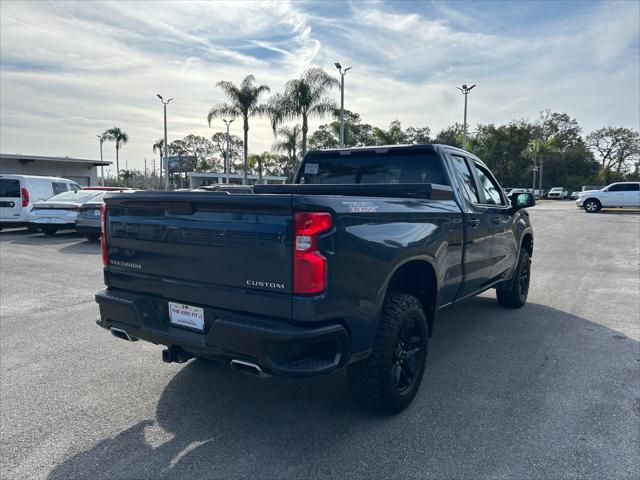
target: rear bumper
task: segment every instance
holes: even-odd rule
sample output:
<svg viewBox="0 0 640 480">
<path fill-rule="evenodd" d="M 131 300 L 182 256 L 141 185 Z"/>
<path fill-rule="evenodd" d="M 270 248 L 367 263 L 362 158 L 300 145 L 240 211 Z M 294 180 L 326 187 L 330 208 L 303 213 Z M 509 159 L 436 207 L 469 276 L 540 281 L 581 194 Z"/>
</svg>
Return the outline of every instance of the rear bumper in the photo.
<svg viewBox="0 0 640 480">
<path fill-rule="evenodd" d="M 0 220 L 0 228 L 12 228 L 23 227 L 27 227 L 30 225 L 29 224 L 28 220 L 18 221 L 20 220 Z"/>
<path fill-rule="evenodd" d="M 174 326 L 169 322 L 167 301 L 160 298 L 111 289 L 107 289 L 97 293 L 95 298 L 100 307 L 100 317 L 96 323 L 106 329 L 114 328 L 124 330 L 129 336 L 183 351 L 198 356 L 226 361 L 237 360 L 255 363 L 267 374 L 286 377 L 300 377 L 324 374 L 341 367 L 349 361 L 351 340 L 347 331 L 340 323 L 311 327 L 301 327 L 282 320 L 253 316 L 209 308 L 205 308 L 205 331 L 201 333 Z"/>
<path fill-rule="evenodd" d="M 44 228 L 55 228 L 60 230 L 65 229 L 75 229 L 75 223 L 56 223 L 34 222 L 30 221 L 28 225 L 30 227 L 40 230 Z"/>
<path fill-rule="evenodd" d="M 78 223 L 76 223 L 75 227 L 77 232 L 84 235 L 89 234 L 96 234 L 100 235 L 101 233 L 101 227 L 99 226 L 82 225 Z"/>
</svg>

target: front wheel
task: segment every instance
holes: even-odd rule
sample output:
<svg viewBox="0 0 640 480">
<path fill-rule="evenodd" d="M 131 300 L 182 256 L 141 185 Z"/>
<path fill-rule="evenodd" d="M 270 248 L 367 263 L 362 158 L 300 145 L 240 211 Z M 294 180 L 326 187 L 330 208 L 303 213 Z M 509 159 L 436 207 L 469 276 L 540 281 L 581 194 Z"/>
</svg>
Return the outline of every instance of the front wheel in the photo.
<svg viewBox="0 0 640 480">
<path fill-rule="evenodd" d="M 497 300 L 500 305 L 509 308 L 519 308 L 525 305 L 528 295 L 531 273 L 531 259 L 527 250 L 522 249 L 519 256 L 518 263 L 514 272 L 511 280 L 499 286 L 496 290 Z"/>
<path fill-rule="evenodd" d="M 594 199 L 588 199 L 583 203 L 583 207 L 586 212 L 589 213 L 596 213 L 602 208 L 600 203 L 598 200 Z"/>
<path fill-rule="evenodd" d="M 397 414 L 411 403 L 419 388 L 424 373 L 427 351 L 428 330 L 426 318 L 419 300 L 411 295 L 395 293 L 390 293 L 386 299 L 375 342 L 371 355 L 365 361 L 348 366 L 348 375 L 351 388 L 356 397 L 364 406 L 385 414 Z"/>
</svg>

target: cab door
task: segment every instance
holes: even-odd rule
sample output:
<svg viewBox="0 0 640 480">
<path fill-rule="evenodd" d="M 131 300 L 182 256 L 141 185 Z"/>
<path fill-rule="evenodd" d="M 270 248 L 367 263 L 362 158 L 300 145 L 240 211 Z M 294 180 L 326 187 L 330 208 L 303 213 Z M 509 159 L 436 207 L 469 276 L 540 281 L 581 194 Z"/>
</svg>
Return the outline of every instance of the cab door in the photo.
<svg viewBox="0 0 640 480">
<path fill-rule="evenodd" d="M 450 163 L 454 174 L 463 194 L 464 201 L 463 210 L 465 225 L 465 243 L 462 266 L 464 278 L 462 288 L 458 293 L 457 298 L 462 298 L 473 294 L 483 289 L 490 284 L 493 273 L 492 251 L 493 235 L 492 217 L 487 208 L 482 203 L 482 198 L 479 194 L 476 180 L 472 170 L 472 162 L 466 157 L 458 153 L 449 153 Z"/>
<path fill-rule="evenodd" d="M 492 236 L 491 267 L 491 281 L 509 276 L 517 261 L 518 249 L 513 226 L 514 216 L 510 204 L 504 195 L 501 188 L 489 169 L 478 161 L 473 161 L 473 169 L 478 185 L 479 194 L 482 202 L 481 206 L 484 210 L 491 226 Z"/>
</svg>

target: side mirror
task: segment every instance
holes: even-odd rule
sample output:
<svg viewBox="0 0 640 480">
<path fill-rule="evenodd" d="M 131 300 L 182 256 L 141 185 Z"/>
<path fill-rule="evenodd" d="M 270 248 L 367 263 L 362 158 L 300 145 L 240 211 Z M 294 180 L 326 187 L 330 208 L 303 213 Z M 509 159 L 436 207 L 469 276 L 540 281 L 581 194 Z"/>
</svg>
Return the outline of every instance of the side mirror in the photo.
<svg viewBox="0 0 640 480">
<path fill-rule="evenodd" d="M 512 194 L 510 198 L 511 200 L 511 204 L 514 210 L 519 210 L 519 209 L 531 207 L 535 205 L 535 198 L 532 193 L 526 192 L 528 193 L 516 193 Z"/>
</svg>

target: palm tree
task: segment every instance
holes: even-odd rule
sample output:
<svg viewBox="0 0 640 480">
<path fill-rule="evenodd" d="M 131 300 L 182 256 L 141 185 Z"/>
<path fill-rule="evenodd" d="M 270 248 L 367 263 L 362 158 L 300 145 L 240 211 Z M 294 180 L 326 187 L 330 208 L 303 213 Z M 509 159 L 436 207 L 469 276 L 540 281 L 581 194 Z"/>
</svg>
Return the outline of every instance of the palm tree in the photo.
<svg viewBox="0 0 640 480">
<path fill-rule="evenodd" d="M 297 124 L 292 127 L 283 127 L 278 130 L 277 134 L 282 137 L 282 140 L 276 141 L 273 146 L 274 151 L 286 154 L 290 159 L 294 169 L 297 165 L 297 150 L 300 143 L 301 128 Z"/>
<path fill-rule="evenodd" d="M 152 147 L 154 155 L 158 150 L 160 163 L 159 170 L 159 179 L 161 187 L 162 185 L 162 175 L 163 167 L 162 165 L 164 153 L 164 139 L 163 138 L 159 139 L 154 143 Z"/>
<path fill-rule="evenodd" d="M 339 85 L 339 81 L 320 68 L 312 67 L 305 71 L 301 78 L 292 80 L 286 83 L 284 92 L 273 97 L 270 103 L 270 113 L 272 126 L 275 135 L 278 127 L 287 121 L 302 118 L 302 156 L 306 152 L 307 146 L 308 122 L 309 118 L 320 117 L 333 111 L 336 107 L 334 100 L 328 97 L 328 92 L 335 86 Z"/>
<path fill-rule="evenodd" d="M 211 126 L 211 121 L 216 118 L 226 117 L 243 119 L 244 137 L 244 179 L 243 183 L 247 185 L 248 155 L 248 142 L 249 118 L 256 115 L 262 115 L 268 112 L 267 106 L 259 103 L 260 97 L 262 94 L 270 91 L 269 87 L 265 85 L 254 86 L 255 78 L 253 75 L 247 75 L 238 86 L 228 81 L 220 81 L 215 85 L 222 89 L 229 101 L 228 103 L 220 103 L 211 108 L 207 116 L 208 125 Z"/>
<path fill-rule="evenodd" d="M 265 151 L 261 154 L 253 154 L 249 156 L 249 168 L 253 171 L 257 170 L 258 174 L 258 184 L 263 184 L 263 174 L 266 169 L 267 175 L 272 174 L 274 169 L 278 166 L 277 158 L 274 154 Z"/>
<path fill-rule="evenodd" d="M 122 130 L 119 127 L 115 126 L 110 129 L 106 130 L 103 134 L 104 140 L 109 141 L 114 141 L 116 150 L 116 158 L 117 180 L 121 179 L 120 178 L 119 161 L 119 151 L 120 147 L 128 142 L 128 135 Z"/>
</svg>

